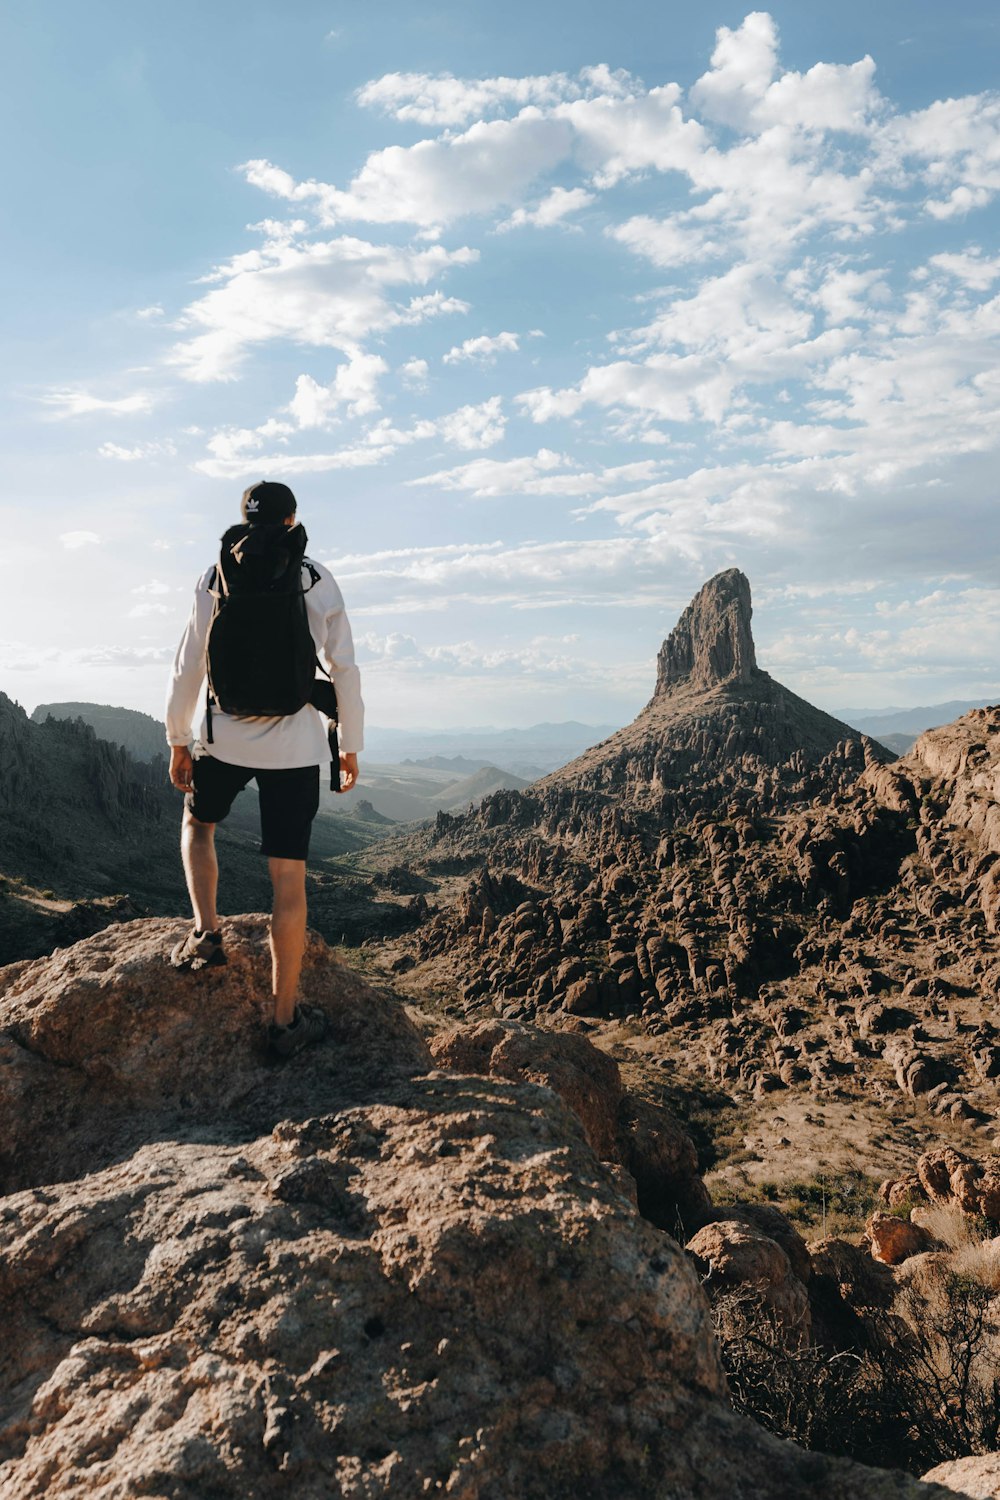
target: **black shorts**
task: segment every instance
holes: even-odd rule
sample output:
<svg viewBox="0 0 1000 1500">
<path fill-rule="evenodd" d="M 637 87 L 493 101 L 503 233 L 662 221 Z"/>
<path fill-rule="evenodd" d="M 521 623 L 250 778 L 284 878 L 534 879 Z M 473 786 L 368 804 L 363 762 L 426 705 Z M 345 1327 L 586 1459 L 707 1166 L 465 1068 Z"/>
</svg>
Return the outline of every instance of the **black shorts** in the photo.
<svg viewBox="0 0 1000 1500">
<path fill-rule="evenodd" d="M 225 819 L 237 795 L 255 778 L 258 787 L 262 838 L 260 852 L 268 857 L 302 860 L 307 859 L 312 821 L 319 807 L 320 767 L 316 765 L 287 769 L 257 769 L 228 764 L 209 756 L 197 756 L 193 763 L 193 790 L 185 798 L 186 807 L 199 822 L 215 824 Z"/>
</svg>

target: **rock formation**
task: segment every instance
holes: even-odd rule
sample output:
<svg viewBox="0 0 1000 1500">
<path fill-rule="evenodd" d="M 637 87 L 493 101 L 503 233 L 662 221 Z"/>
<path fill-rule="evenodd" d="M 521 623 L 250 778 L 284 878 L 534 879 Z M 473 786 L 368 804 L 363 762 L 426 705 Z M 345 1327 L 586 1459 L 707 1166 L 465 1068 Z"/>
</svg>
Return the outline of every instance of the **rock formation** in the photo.
<svg viewBox="0 0 1000 1500">
<path fill-rule="evenodd" d="M 675 1242 L 636 1214 L 621 1172 L 601 1165 L 576 1117 L 549 1086 L 440 1070 L 399 1004 L 370 988 L 310 939 L 303 992 L 330 1015 L 332 1040 L 288 1066 L 268 1066 L 259 1049 L 268 994 L 264 918 L 246 918 L 229 925 L 229 968 L 181 977 L 163 961 L 178 924 L 145 920 L 111 928 L 50 959 L 14 965 L 0 973 L 4 1194 L 0 1201 L 0 1301 L 5 1333 L 0 1359 L 0 1495 L 20 1500 L 155 1495 L 184 1500 L 288 1494 L 399 1497 L 443 1492 L 462 1500 L 754 1496 L 764 1500 L 807 1490 L 824 1500 L 932 1499 L 946 1493 L 783 1445 L 729 1411 L 708 1316 L 692 1267 Z M 540 1051 L 537 1068 L 569 1091 L 594 1060 L 571 1049 Z M 536 1070 L 528 1037 L 511 1031 L 493 1038 L 519 1080 Z"/>
<path fill-rule="evenodd" d="M 864 771 L 890 759 L 889 754 L 791 693 L 755 666 L 748 580 L 732 569 L 705 584 L 663 647 L 655 695 L 634 723 L 521 794 L 498 794 L 462 819 L 442 816 L 412 863 L 426 876 L 451 856 L 478 867 L 460 897 L 421 928 L 417 955 L 424 960 L 447 955 L 468 1002 L 499 1004 L 503 1014 L 527 1020 L 559 1011 L 601 1017 L 642 1014 L 652 1027 L 685 1011 L 694 1020 L 726 1012 L 725 994 L 756 995 L 762 982 L 787 973 L 799 936 L 800 883 L 777 848 L 784 818 L 847 793 Z M 865 861 L 852 845 L 877 841 L 883 824 L 873 816 L 874 826 L 802 841 L 802 863 L 819 897 L 841 907 L 866 885 Z"/>
<path fill-rule="evenodd" d="M 703 692 L 726 682 L 751 683 L 757 671 L 751 624 L 752 611 L 749 580 L 736 568 L 721 573 L 707 583 L 692 601 L 663 645 L 658 655 L 655 697 L 664 696 L 678 683 L 685 682 Z"/>
<path fill-rule="evenodd" d="M 586 1031 L 646 1074 L 713 1089 L 745 1123 L 714 1168 L 720 1184 L 742 1199 L 764 1181 L 808 1190 L 823 1216 L 821 1178 L 853 1175 L 862 1181 L 883 1170 L 886 1132 L 897 1158 L 916 1158 L 937 1120 L 947 1121 L 955 1146 L 976 1156 L 1000 1109 L 1000 1030 L 994 1001 L 1000 982 L 1000 709 L 977 710 L 923 736 L 901 761 L 793 695 L 754 665 L 748 592 L 743 576 L 732 571 L 706 584 L 661 652 L 656 693 L 634 723 L 521 794 L 499 794 L 465 817 L 439 817 L 433 829 L 365 852 L 365 876 L 378 900 L 405 905 L 415 930 L 377 950 L 386 977 L 404 974 L 410 991 L 441 1001 L 454 1021 L 488 1025 L 499 1019 L 565 1032 Z"/>
</svg>

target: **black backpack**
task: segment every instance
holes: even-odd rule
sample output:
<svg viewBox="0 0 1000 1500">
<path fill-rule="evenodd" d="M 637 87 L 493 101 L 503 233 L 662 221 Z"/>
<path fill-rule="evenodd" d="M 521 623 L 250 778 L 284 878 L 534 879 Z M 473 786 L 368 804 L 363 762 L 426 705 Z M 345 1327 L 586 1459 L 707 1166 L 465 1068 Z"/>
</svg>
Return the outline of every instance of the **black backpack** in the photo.
<svg viewBox="0 0 1000 1500">
<path fill-rule="evenodd" d="M 212 705 L 235 717 L 278 717 L 296 714 L 311 700 L 335 723 L 336 711 L 333 683 L 316 680 L 318 660 L 308 621 L 305 598 L 320 576 L 304 556 L 307 539 L 303 526 L 279 523 L 230 527 L 222 538 L 220 557 L 209 584 L 215 602 L 207 639 L 208 692 L 207 739 L 212 744 Z M 302 585 L 303 567 L 311 580 L 305 589 Z"/>
</svg>

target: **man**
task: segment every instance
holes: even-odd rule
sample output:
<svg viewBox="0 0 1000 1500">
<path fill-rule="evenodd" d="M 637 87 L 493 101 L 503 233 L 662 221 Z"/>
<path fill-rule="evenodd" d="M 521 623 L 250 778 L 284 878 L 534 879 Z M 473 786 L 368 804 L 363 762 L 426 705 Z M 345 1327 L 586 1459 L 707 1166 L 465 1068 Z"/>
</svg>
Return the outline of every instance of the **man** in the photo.
<svg viewBox="0 0 1000 1500">
<path fill-rule="evenodd" d="M 214 686 L 219 670 L 215 656 L 222 597 L 231 598 L 225 575 L 242 552 L 266 554 L 287 539 L 288 547 L 277 555 L 292 560 L 286 572 L 293 585 L 289 606 L 306 615 L 306 675 L 311 648 L 336 689 L 339 725 L 340 792 L 350 790 L 358 780 L 358 753 L 363 747 L 363 706 L 351 632 L 341 593 L 329 570 L 304 557 L 305 533 L 296 522 L 296 499 L 288 486 L 267 480 L 251 486 L 242 496 L 243 527 L 231 527 L 224 538 L 220 565 L 205 572 L 197 584 L 191 616 L 179 646 L 168 691 L 166 725 L 172 785 L 186 794 L 180 848 L 196 926 L 170 955 L 175 967 L 192 970 L 226 963 L 216 904 L 218 869 L 214 841 L 215 825 L 224 819 L 239 791 L 255 778 L 259 793 L 263 854 L 267 855 L 274 896 L 270 933 L 274 1010 L 267 1037 L 270 1052 L 283 1059 L 324 1038 L 327 1023 L 321 1010 L 296 1003 L 306 932 L 306 863 L 311 825 L 319 804 L 320 767 L 331 763 L 332 754 L 323 718 L 310 701 L 296 711 L 249 716 L 228 712 L 209 693 L 192 754 L 192 722 L 205 686 L 211 648 Z M 241 663 L 245 675 L 253 676 L 254 656 Z"/>
</svg>

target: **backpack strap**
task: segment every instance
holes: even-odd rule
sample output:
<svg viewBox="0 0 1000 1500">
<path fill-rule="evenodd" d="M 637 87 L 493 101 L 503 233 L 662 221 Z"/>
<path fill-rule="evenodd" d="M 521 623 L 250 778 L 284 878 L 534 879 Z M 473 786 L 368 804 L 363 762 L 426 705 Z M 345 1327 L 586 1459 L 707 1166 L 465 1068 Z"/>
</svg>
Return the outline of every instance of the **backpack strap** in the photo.
<svg viewBox="0 0 1000 1500">
<path fill-rule="evenodd" d="M 310 577 L 310 582 L 308 588 L 304 589 L 303 594 L 307 593 L 320 582 L 320 575 L 311 562 L 307 559 L 303 559 L 302 566 L 308 570 Z"/>
<path fill-rule="evenodd" d="M 207 586 L 207 591 L 215 600 L 214 612 L 218 610 L 221 600 L 224 596 L 228 597 L 229 590 L 225 578 L 224 571 L 220 565 L 216 564 L 213 568 Z M 210 681 L 206 681 L 206 736 L 208 744 L 214 744 L 212 717 L 212 706 L 213 702 Z"/>
<path fill-rule="evenodd" d="M 328 726 L 328 742 L 331 753 L 330 774 L 330 791 L 335 792 L 340 792 L 341 779 L 338 736 L 336 724 L 332 720 Z"/>
</svg>

